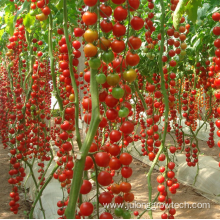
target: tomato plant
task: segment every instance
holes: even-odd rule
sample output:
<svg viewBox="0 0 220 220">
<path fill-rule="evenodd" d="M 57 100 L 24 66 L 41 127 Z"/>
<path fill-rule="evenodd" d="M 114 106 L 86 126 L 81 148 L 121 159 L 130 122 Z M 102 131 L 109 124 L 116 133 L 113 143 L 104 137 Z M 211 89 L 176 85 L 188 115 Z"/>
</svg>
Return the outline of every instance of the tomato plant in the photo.
<svg viewBox="0 0 220 220">
<path fill-rule="evenodd" d="M 210 149 L 215 146 L 215 134 L 220 137 L 219 103 L 220 97 L 220 13 L 218 1 L 150 0 L 146 1 L 134 0 L 92 0 L 76 1 L 60 0 L 33 1 L 2 0 L 0 4 L 0 39 L 0 128 L 2 144 L 10 153 L 10 165 L 8 182 L 11 186 L 9 209 L 16 215 L 19 210 L 19 188 L 28 178 L 32 179 L 35 190 L 29 218 L 33 218 L 35 208 L 38 201 L 43 217 L 47 217 L 43 207 L 42 194 L 54 177 L 61 188 L 63 197 L 56 201 L 58 218 L 111 218 L 115 216 L 125 218 L 142 217 L 145 212 L 133 211 L 118 207 L 100 212 L 103 205 L 113 202 L 117 204 L 132 203 L 135 199 L 131 175 L 135 172 L 132 166 L 132 150 L 136 149 L 141 157 L 147 157 L 151 164 L 147 177 L 149 198 L 145 202 L 171 202 L 172 195 L 178 192 L 179 184 L 175 174 L 177 167 L 175 161 L 176 154 L 184 154 L 188 168 L 197 166 L 194 184 L 199 174 L 199 154 L 198 133 L 205 125 L 209 133 L 207 144 Z M 161 161 L 165 164 L 158 169 L 160 173 L 157 177 L 157 196 L 153 199 L 151 178 L 153 170 Z M 177 209 L 161 206 L 161 218 L 174 218 Z M 166 141 L 167 133 L 175 142 L 170 147 Z M 95 202 L 90 201 L 89 194 L 94 189 Z M 152 210 L 148 210 L 149 218 L 153 217 Z M 189 137 L 184 127 L 190 131 Z M 37 166 L 37 175 L 33 170 Z M 220 148 L 220 140 L 216 143 Z"/>
</svg>

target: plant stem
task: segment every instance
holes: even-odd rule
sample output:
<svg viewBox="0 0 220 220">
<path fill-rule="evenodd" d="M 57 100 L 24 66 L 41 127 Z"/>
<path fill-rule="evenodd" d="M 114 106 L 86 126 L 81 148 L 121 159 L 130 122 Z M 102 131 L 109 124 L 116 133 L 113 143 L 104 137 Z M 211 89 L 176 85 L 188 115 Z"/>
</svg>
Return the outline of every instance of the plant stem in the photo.
<svg viewBox="0 0 220 220">
<path fill-rule="evenodd" d="M 33 179 L 36 189 L 36 194 L 38 191 L 38 187 L 36 179 L 34 175 L 33 168 L 32 170 L 32 165 L 26 161 L 24 161 L 27 166 L 28 164 L 29 170 L 30 168 L 30 173 Z M 40 196 L 39 197 L 39 201 L 42 213 L 43 213 L 44 219 L 46 219 L 44 210 L 43 209 L 42 202 Z M 35 208 L 35 205 L 32 205 L 30 213 L 32 213 L 32 216 L 33 214 L 33 212 Z M 28 216 L 31 218 L 33 218 L 33 216 L 32 217 Z M 35 199 L 36 201 L 36 198 Z"/>
<path fill-rule="evenodd" d="M 59 94 L 56 83 L 56 79 L 55 68 L 54 70 L 55 65 L 53 53 L 53 46 L 52 39 L 53 25 L 52 16 L 50 12 L 49 17 L 49 26 L 48 43 L 49 48 L 50 64 L 51 72 L 53 85 L 53 89 L 55 92 L 55 96 L 59 105 L 60 110 L 62 111 L 63 109 L 63 105 L 62 100 Z"/>
<path fill-rule="evenodd" d="M 97 70 L 91 69 L 90 83 L 90 87 L 92 102 L 92 116 L 89 128 L 87 134 L 80 150 L 78 154 L 79 158 L 76 160 L 74 170 L 74 174 L 72 182 L 71 189 L 69 196 L 69 202 L 65 212 L 65 214 L 68 219 L 72 219 L 75 218 L 75 212 L 82 180 L 84 168 L 86 157 L 88 154 L 88 152 L 96 134 L 99 124 L 101 120 L 100 115 L 99 103 L 98 86 L 96 80 L 96 76 Z"/>
<path fill-rule="evenodd" d="M 56 165 L 51 173 L 49 177 L 46 181 L 45 183 L 40 190 L 37 196 L 38 197 L 36 197 L 31 209 L 29 216 L 30 219 L 33 219 L 33 212 L 35 207 L 43 192 L 46 187 L 53 177 L 53 175 L 59 167 L 60 166 Z"/>
<path fill-rule="evenodd" d="M 163 70 L 163 65 L 162 60 L 163 52 L 165 37 L 164 27 L 165 19 L 165 12 L 164 1 L 162 0 L 160 0 L 161 8 L 161 13 L 162 11 L 161 18 L 161 38 L 159 60 L 159 68 L 161 80 L 161 89 L 164 99 L 165 107 L 164 126 L 163 134 L 160 148 L 157 154 L 149 171 L 148 176 L 148 181 L 149 197 L 149 201 L 147 202 L 151 203 L 152 197 L 152 190 L 151 179 L 151 175 L 156 164 L 157 164 L 160 153 L 164 151 L 168 124 L 169 104 L 168 96 L 167 91 L 165 87 L 165 82 Z M 148 213 L 149 213 L 150 218 L 153 218 L 152 214 L 152 210 L 150 209 Z"/>
<path fill-rule="evenodd" d="M 143 96 L 140 92 L 138 88 L 137 82 L 135 80 L 134 84 L 136 91 L 137 92 L 139 97 L 141 101 L 145 111 L 147 110 L 147 105 L 146 104 Z"/>
<path fill-rule="evenodd" d="M 96 189 L 96 204 L 97 208 L 96 206 L 97 212 L 97 219 L 99 219 L 99 184 L 97 179 L 98 177 L 98 170 L 97 165 L 95 161 L 95 159 L 92 155 L 93 164 L 94 162 L 96 177 L 95 175 Z"/>
</svg>

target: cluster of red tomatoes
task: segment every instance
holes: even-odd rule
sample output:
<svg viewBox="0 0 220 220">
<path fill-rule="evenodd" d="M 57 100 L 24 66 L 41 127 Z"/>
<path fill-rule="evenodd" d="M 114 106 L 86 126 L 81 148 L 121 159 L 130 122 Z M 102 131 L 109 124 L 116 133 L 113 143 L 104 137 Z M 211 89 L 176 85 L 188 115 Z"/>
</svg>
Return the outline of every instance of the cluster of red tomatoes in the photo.
<svg viewBox="0 0 220 220">
<path fill-rule="evenodd" d="M 5 147 L 10 147 L 10 160 L 11 168 L 8 174 L 12 177 L 7 181 L 12 185 L 12 192 L 9 194 L 12 199 L 9 204 L 11 208 L 10 209 L 16 214 L 20 205 L 15 202 L 19 201 L 18 187 L 26 176 L 23 162 L 27 163 L 28 159 L 37 159 L 39 168 L 38 173 L 39 186 L 36 185 L 36 188 L 44 184 L 44 161 L 48 161 L 51 159 L 49 142 L 50 138 L 48 134 L 49 128 L 47 127 L 45 119 L 50 120 L 50 110 L 49 110 L 51 102 L 51 89 L 48 85 L 51 78 L 49 74 L 49 65 L 45 60 L 41 61 L 36 60 L 35 63 L 31 63 L 30 67 L 31 69 L 29 73 L 26 73 L 27 63 L 25 59 L 21 59 L 21 56 L 24 56 L 23 52 L 27 51 L 27 46 L 36 43 L 38 39 L 34 39 L 29 43 L 25 37 L 25 28 L 22 23 L 22 18 L 16 21 L 16 28 L 12 37 L 9 37 L 9 43 L 6 47 L 10 50 L 6 53 L 8 69 L 0 69 L 3 76 L 1 83 L 3 95 L 8 98 L 6 99 L 1 96 L 1 131 L 2 141 Z M 37 47 L 31 46 L 33 52 L 37 51 Z M 38 45 L 42 45 L 42 41 L 38 41 Z M 38 52 L 39 58 L 43 53 Z M 29 89 L 26 84 L 26 82 L 30 84 Z"/>
<path fill-rule="evenodd" d="M 220 68 L 220 39 L 218 38 L 214 41 L 214 45 L 216 49 L 215 52 L 216 57 L 213 58 L 214 63 L 215 61 L 215 67 L 214 65 L 212 69 L 210 69 L 209 75 L 210 73 L 212 77 L 213 76 L 215 75 L 214 86 L 215 90 L 216 88 L 215 94 L 215 98 L 216 96 L 217 101 L 220 101 L 220 94 L 219 90 L 220 84 L 220 78 L 219 74 Z M 213 13 L 212 18 L 214 21 L 219 22 L 220 22 L 220 13 L 216 12 L 217 13 Z M 216 36 L 220 36 L 220 28 L 219 26 L 215 26 L 213 29 L 213 34 Z M 215 123 L 218 129 L 220 129 L 220 121 L 218 118 Z M 220 107 L 216 108 L 218 114 L 220 114 Z M 217 131 L 217 136 L 220 137 L 220 130 L 218 130 Z M 218 147 L 220 147 L 220 141 L 218 141 Z M 214 73 L 216 72 L 217 73 L 216 76 Z M 219 165 L 220 167 L 220 162 Z"/>
<path fill-rule="evenodd" d="M 214 145 L 214 124 L 211 119 L 220 115 L 220 108 L 215 108 L 220 101 L 220 39 L 214 40 L 215 56 L 212 63 L 205 57 L 205 64 L 196 61 L 191 76 L 181 76 L 179 72 L 174 72 L 177 66 L 176 55 L 182 60 L 186 54 L 187 45 L 185 41 L 190 29 L 190 24 L 184 24 L 185 18 L 181 18 L 178 30 L 173 27 L 166 27 L 166 40 L 164 46 L 158 50 L 163 50 L 162 62 L 163 66 L 162 76 L 155 70 L 149 82 L 135 67 L 140 63 L 140 55 L 138 51 L 144 42 L 148 60 L 153 60 L 156 46 L 162 38 L 160 33 L 155 36 L 154 5 L 153 0 L 148 0 L 148 12 L 145 21 L 137 12 L 141 8 L 140 0 L 111 0 L 116 6 L 105 0 L 84 0 L 84 6 L 80 8 L 79 27 L 75 28 L 73 37 L 64 27 L 56 29 L 60 38 L 50 60 L 40 49 L 44 42 L 35 38 L 30 38 L 25 30 L 22 17 L 17 20 L 13 36 L 9 37 L 8 50 L 5 61 L 7 67 L 1 67 L 0 116 L 1 135 L 3 145 L 10 148 L 10 159 L 9 182 L 12 186 L 10 208 L 16 215 L 19 207 L 19 199 L 18 188 L 26 175 L 23 164 L 28 165 L 37 190 L 44 188 L 46 182 L 45 175 L 47 171 L 46 160 L 50 166 L 53 158 L 50 140 L 58 147 L 56 164 L 57 168 L 53 175 L 60 183 L 63 192 L 67 191 L 68 195 L 57 202 L 59 218 L 66 218 L 65 211 L 68 205 L 72 179 L 77 171 L 73 169 L 80 156 L 75 154 L 73 140 L 75 136 L 80 147 L 81 140 L 77 139 L 78 125 L 78 117 L 86 127 L 85 132 L 93 122 L 92 117 L 92 97 L 90 93 L 90 78 L 95 74 L 97 85 L 99 105 L 100 121 L 93 141 L 85 158 L 83 169 L 84 175 L 80 189 L 76 212 L 76 218 L 85 218 L 95 213 L 94 209 L 112 203 L 121 204 L 135 201 L 130 178 L 133 172 L 131 165 L 133 159 L 127 148 L 129 144 L 141 141 L 141 155 L 147 156 L 150 161 L 166 161 L 166 165 L 159 168 L 160 174 L 157 178 L 159 195 L 158 202 L 171 203 L 170 194 L 175 194 L 179 186 L 174 172 L 175 164 L 169 155 L 174 155 L 178 151 L 184 150 L 188 167 L 198 166 L 198 146 L 194 139 L 185 138 L 181 122 L 183 118 L 186 126 L 193 132 L 198 128 L 196 120 L 201 118 L 201 109 L 198 91 L 202 86 L 206 97 L 207 119 L 210 125 L 209 139 L 207 143 L 211 149 Z M 35 15 L 40 22 L 46 20 L 51 11 L 48 5 L 50 0 L 31 0 L 31 15 Z M 51 98 L 52 84 L 60 109 L 60 115 L 51 120 Z M 171 133 L 173 127 L 177 142 L 175 146 L 163 146 L 161 135 L 166 132 Z M 81 197 L 92 192 L 93 185 L 91 180 L 95 181 L 98 207 L 94 208 L 94 204 L 86 197 Z M 161 218 L 174 218 L 176 210 L 163 205 L 159 208 L 163 211 Z M 116 208 L 113 213 L 118 217 L 131 218 L 131 213 L 121 208 Z M 86 58 L 84 71 L 79 73 L 79 66 L 82 46 Z M 113 218 L 113 214 L 108 210 L 98 214 L 100 219 Z M 167 112 L 167 128 L 160 131 L 159 126 Z M 38 162 L 38 175 L 37 180 L 32 171 L 34 162 Z M 170 8 L 173 12 L 180 0 L 170 0 Z M 144 26 L 145 30 L 145 43 L 138 34 Z M 220 27 L 216 26 L 213 30 L 214 36 L 220 36 Z M 214 21 L 220 21 L 220 14 L 215 12 L 212 16 Z M 215 124 L 218 128 L 217 134 L 220 138 L 220 120 L 216 120 Z M 211 88 L 216 89 L 215 94 L 216 100 L 212 100 Z M 166 110 L 164 95 L 167 95 L 169 111 Z M 28 61 L 24 57 L 29 48 L 29 56 Z M 47 124 L 50 120 L 54 123 L 51 127 Z M 165 94 L 162 90 L 163 84 L 165 88 Z M 140 214 L 135 210 L 135 216 Z M 162 147 L 167 150 L 161 152 Z"/>
<path fill-rule="evenodd" d="M 38 0 L 40 1 L 35 0 L 31 0 L 31 3 L 32 1 L 30 8 L 34 11 L 32 11 L 31 15 L 36 15 L 36 19 L 40 21 L 43 21 L 47 19 L 49 14 L 51 13 L 51 11 L 48 5 L 49 4 L 49 0 Z M 42 10 L 40 14 L 36 14 L 38 13 L 38 9 Z M 36 2 L 38 3 L 35 3 Z"/>
<path fill-rule="evenodd" d="M 175 194 L 177 189 L 179 188 L 179 183 L 178 185 L 177 180 L 175 177 L 175 173 L 173 170 L 175 167 L 175 163 L 173 162 L 168 162 L 167 166 L 166 168 L 162 166 L 158 169 L 161 173 L 162 174 L 157 177 L 157 181 L 159 184 L 157 188 L 157 189 L 160 194 L 158 197 L 158 201 L 162 203 L 168 203 L 168 204 L 172 203 L 172 199 L 168 197 L 168 193 L 166 189 L 166 185 L 167 186 L 171 194 Z M 168 219 L 166 218 L 173 219 L 176 212 L 176 209 L 174 208 L 169 208 L 168 213 L 170 214 L 168 214 L 164 212 L 161 216 L 162 219 Z M 160 208 L 162 211 L 166 211 L 166 209 L 165 205 L 161 205 Z M 166 173 L 166 178 L 162 175 L 165 171 Z M 165 182 L 166 180 L 166 184 Z"/>
</svg>

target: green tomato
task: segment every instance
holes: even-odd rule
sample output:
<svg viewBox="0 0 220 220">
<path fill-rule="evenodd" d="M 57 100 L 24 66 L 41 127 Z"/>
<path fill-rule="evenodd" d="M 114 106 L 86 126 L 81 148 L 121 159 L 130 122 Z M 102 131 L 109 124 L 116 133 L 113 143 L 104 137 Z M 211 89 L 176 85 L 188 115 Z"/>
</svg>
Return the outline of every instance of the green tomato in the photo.
<svg viewBox="0 0 220 220">
<path fill-rule="evenodd" d="M 123 212 L 123 216 L 122 214 L 123 219 L 130 219 L 131 217 L 131 215 L 129 211 L 127 211 Z"/>
<path fill-rule="evenodd" d="M 89 60 L 89 64 L 90 68 L 94 69 L 98 69 L 101 65 L 101 60 L 98 58 L 92 58 Z"/>
<path fill-rule="evenodd" d="M 144 53 L 148 53 L 148 48 L 144 48 L 143 51 Z"/>
<path fill-rule="evenodd" d="M 126 107 L 122 107 L 118 112 L 119 117 L 127 117 L 129 114 L 129 109 Z"/>
<path fill-rule="evenodd" d="M 107 77 L 107 81 L 108 85 L 113 86 L 115 86 L 119 83 L 120 79 L 119 75 L 117 74 L 109 74 Z"/>
<path fill-rule="evenodd" d="M 11 67 L 13 66 L 13 63 L 11 61 L 8 66 Z"/>
<path fill-rule="evenodd" d="M 104 84 L 106 81 L 106 75 L 102 73 L 97 75 L 96 76 L 96 80 L 98 84 Z"/>
<path fill-rule="evenodd" d="M 136 11 L 140 14 L 144 13 L 144 11 L 139 7 L 138 11 Z"/>
<path fill-rule="evenodd" d="M 146 56 L 151 60 L 153 60 L 155 57 L 155 55 L 150 53 L 147 53 Z"/>
<path fill-rule="evenodd" d="M 31 27 L 30 25 L 30 29 L 33 30 L 36 28 L 32 25 Z"/>
<path fill-rule="evenodd" d="M 107 51 L 106 53 L 105 51 L 102 57 L 104 62 L 107 64 L 111 63 L 114 59 L 114 55 L 112 51 Z"/>
<path fill-rule="evenodd" d="M 119 99 L 123 97 L 124 95 L 124 90 L 123 89 L 119 87 L 114 87 L 116 88 L 113 88 L 112 92 L 112 96 L 117 99 Z"/>
<path fill-rule="evenodd" d="M 38 14 L 38 10 L 31 10 L 30 13 L 31 16 L 34 16 Z"/>
<path fill-rule="evenodd" d="M 115 215 L 119 217 L 123 215 L 123 209 L 121 208 L 116 208 L 114 212 L 115 212 Z"/>
<path fill-rule="evenodd" d="M 32 111 L 35 110 L 35 105 L 32 105 L 30 108 Z"/>
</svg>

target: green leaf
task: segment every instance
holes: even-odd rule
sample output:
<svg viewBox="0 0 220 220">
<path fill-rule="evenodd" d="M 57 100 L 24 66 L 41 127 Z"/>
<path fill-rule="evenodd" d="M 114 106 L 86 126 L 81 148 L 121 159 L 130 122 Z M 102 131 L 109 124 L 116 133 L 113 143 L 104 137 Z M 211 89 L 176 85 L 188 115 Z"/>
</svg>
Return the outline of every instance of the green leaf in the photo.
<svg viewBox="0 0 220 220">
<path fill-rule="evenodd" d="M 5 21 L 5 22 L 7 26 L 6 27 L 6 31 L 12 36 L 14 32 L 14 27 L 13 22 L 14 18 L 13 14 L 12 16 L 7 16 L 6 14 Z"/>
<path fill-rule="evenodd" d="M 8 4 L 8 1 L 6 0 L 1 0 L 0 5 L 0 7 L 3 7 L 6 3 L 7 2 Z"/>
<path fill-rule="evenodd" d="M 193 50 L 194 48 L 196 50 L 198 47 L 201 41 L 200 39 L 201 38 L 197 39 L 193 46 Z"/>
<path fill-rule="evenodd" d="M 173 16 L 173 25 L 175 28 L 176 29 L 177 29 L 180 22 L 181 18 L 185 11 L 185 6 L 188 1 L 189 0 L 180 0 L 177 6 Z"/>
<path fill-rule="evenodd" d="M 59 10 L 61 10 L 63 7 L 63 0 L 58 0 L 60 1 L 56 4 L 56 8 Z"/>
<path fill-rule="evenodd" d="M 26 28 L 26 29 L 30 34 L 31 30 L 30 28 L 35 22 L 35 17 L 31 16 L 30 13 L 28 13 L 23 20 L 23 23 Z"/>
<path fill-rule="evenodd" d="M 14 27 L 15 25 L 15 24 L 19 15 L 26 9 L 30 6 L 30 2 L 26 1 L 25 1 L 21 7 L 20 10 L 18 10 L 14 18 L 13 25 Z"/>
<path fill-rule="evenodd" d="M 0 38 L 2 38 L 3 33 L 4 35 L 4 30 L 0 30 Z"/>
<path fill-rule="evenodd" d="M 3 11 L 6 13 L 10 13 L 11 15 L 11 11 L 12 13 L 15 9 L 15 4 L 12 2 L 7 2 L 7 4 L 5 8 L 3 8 Z"/>
<path fill-rule="evenodd" d="M 54 11 L 55 15 L 58 11 L 58 10 L 53 4 L 49 3 L 48 5 L 51 10 Z"/>
<path fill-rule="evenodd" d="M 194 23 L 196 23 L 197 17 L 198 7 L 202 7 L 202 0 L 191 0 L 187 5 L 185 8 L 189 19 L 190 20 Z"/>
<path fill-rule="evenodd" d="M 7 25 L 5 24 L 1 26 L 0 29 L 0 30 L 4 29 Z"/>
</svg>

